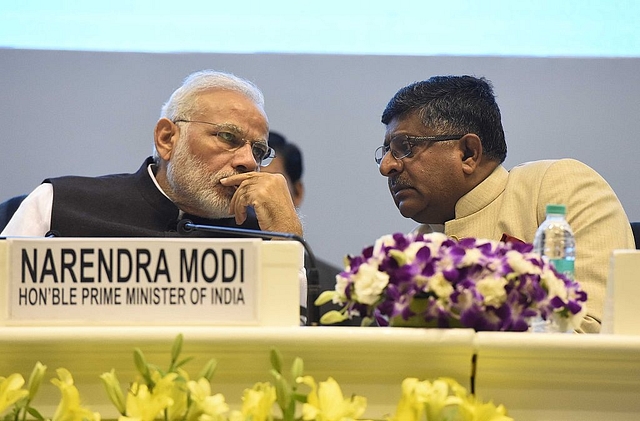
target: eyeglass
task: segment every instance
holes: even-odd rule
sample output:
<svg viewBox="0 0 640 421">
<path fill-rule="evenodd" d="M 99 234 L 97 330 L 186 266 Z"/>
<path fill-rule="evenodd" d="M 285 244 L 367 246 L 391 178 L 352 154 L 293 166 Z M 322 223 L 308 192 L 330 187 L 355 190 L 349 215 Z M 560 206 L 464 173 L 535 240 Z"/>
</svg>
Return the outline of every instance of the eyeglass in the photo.
<svg viewBox="0 0 640 421">
<path fill-rule="evenodd" d="M 393 157 L 398 160 L 412 156 L 414 147 L 419 143 L 445 141 L 446 140 L 458 140 L 465 135 L 459 134 L 457 135 L 446 135 L 424 136 L 420 136 L 398 135 L 393 137 L 388 143 L 378 147 L 375 151 L 375 162 L 380 165 L 385 155 L 390 151 Z"/>
<path fill-rule="evenodd" d="M 268 166 L 276 156 L 275 150 L 268 146 L 267 142 L 257 141 L 257 142 L 250 143 L 253 157 L 260 167 Z M 225 146 L 225 149 L 229 151 L 235 151 L 239 149 L 249 142 L 249 141 L 232 132 L 224 131 L 216 131 L 211 133 L 223 142 Z M 184 122 L 185 123 L 197 123 L 210 125 L 216 127 L 223 127 L 223 125 L 204 121 L 179 119 L 174 121 L 174 123 Z"/>
</svg>

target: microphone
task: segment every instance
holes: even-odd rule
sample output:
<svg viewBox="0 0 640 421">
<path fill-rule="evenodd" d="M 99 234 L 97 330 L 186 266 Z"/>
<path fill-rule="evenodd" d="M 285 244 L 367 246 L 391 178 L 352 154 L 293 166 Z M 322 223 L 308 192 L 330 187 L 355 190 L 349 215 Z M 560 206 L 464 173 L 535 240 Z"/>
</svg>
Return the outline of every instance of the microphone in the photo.
<svg viewBox="0 0 640 421">
<path fill-rule="evenodd" d="M 260 238 L 264 239 L 281 238 L 296 241 L 302 244 L 308 258 L 309 267 L 306 268 L 307 280 L 307 306 L 306 311 L 307 315 L 305 324 L 308 326 L 318 326 L 320 317 L 320 308 L 314 304 L 319 295 L 320 290 L 319 281 L 319 275 L 316 262 L 316 258 L 307 242 L 301 237 L 295 234 L 270 231 L 265 231 L 233 227 L 229 227 L 197 224 L 188 219 L 183 219 L 177 223 L 177 232 L 183 235 L 187 235 L 195 231 L 202 231 L 226 234 L 233 234 L 251 238 Z"/>
</svg>

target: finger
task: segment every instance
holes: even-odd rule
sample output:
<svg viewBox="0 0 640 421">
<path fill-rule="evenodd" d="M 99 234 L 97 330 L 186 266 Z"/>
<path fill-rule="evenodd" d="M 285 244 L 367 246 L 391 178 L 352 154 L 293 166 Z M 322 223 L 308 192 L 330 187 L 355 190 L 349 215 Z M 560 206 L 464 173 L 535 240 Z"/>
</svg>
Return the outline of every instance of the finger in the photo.
<svg viewBox="0 0 640 421">
<path fill-rule="evenodd" d="M 246 206 L 244 203 L 243 194 L 242 190 L 239 187 L 235 192 L 231 199 L 229 207 L 229 212 L 234 215 L 237 224 L 243 224 L 247 217 Z"/>
<path fill-rule="evenodd" d="M 236 174 L 220 179 L 220 183 L 225 186 L 233 186 L 233 185 L 237 186 L 241 184 L 243 182 L 247 180 L 251 179 L 254 173 L 250 172 L 246 172 L 248 173 L 242 173 Z"/>
</svg>

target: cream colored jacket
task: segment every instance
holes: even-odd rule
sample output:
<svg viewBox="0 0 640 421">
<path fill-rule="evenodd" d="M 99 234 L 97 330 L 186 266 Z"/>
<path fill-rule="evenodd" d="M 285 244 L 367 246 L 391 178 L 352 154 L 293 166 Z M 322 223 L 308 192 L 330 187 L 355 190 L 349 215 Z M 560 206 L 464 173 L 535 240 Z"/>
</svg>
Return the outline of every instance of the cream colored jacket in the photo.
<svg viewBox="0 0 640 421">
<path fill-rule="evenodd" d="M 504 233 L 532 244 L 537 227 L 545 218 L 545 206 L 550 203 L 567 205 L 567 219 L 575 234 L 576 245 L 575 277 L 588 295 L 587 304 L 588 314 L 583 323 L 581 331 L 591 333 L 599 332 L 602 319 L 610 255 L 613 249 L 635 249 L 634 239 L 626 213 L 611 187 L 597 172 L 581 162 L 571 159 L 528 162 L 517 166 L 508 172 L 503 166 L 498 166 L 489 177 L 460 199 L 456 205 L 455 219 L 445 223 L 445 234 L 458 238 L 471 237 L 499 240 Z M 429 225 L 421 225 L 416 231 L 425 233 L 433 231 Z"/>
</svg>

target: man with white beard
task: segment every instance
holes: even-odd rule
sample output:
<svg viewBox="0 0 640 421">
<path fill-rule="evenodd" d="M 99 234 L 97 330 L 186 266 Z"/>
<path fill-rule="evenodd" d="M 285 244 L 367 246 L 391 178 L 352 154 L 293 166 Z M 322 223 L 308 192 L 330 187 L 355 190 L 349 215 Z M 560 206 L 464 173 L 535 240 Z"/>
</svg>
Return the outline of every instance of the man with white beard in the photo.
<svg viewBox="0 0 640 421">
<path fill-rule="evenodd" d="M 260 168 L 269 164 L 275 155 L 268 145 L 269 128 L 262 93 L 253 83 L 227 73 L 205 70 L 189 75 L 164 105 L 154 131 L 154 154 L 146 160 L 136 173 L 114 174 L 97 177 L 68 176 L 46 179 L 24 199 L 0 236 L 115 237 L 178 237 L 186 234 L 179 229 L 180 221 L 189 220 L 196 224 L 259 230 L 293 234 L 302 237 L 302 226 L 283 175 L 260 172 Z M 303 267 L 300 273 L 300 307 L 306 307 L 306 279 Z M 188 234 L 192 237 L 231 237 L 235 235 L 194 230 Z"/>
<path fill-rule="evenodd" d="M 44 236 L 48 233 L 65 237 L 151 237 L 176 235 L 177 221 L 188 218 L 196 223 L 257 229 L 302 235 L 302 226 L 291 198 L 285 178 L 281 175 L 260 172 L 260 167 L 270 164 L 275 152 L 267 144 L 269 130 L 262 92 L 252 83 L 227 73 L 206 70 L 189 75 L 163 107 L 154 132 L 154 156 L 148 158 L 137 173 L 87 177 L 70 176 L 47 179 L 26 198 L 0 235 L 7 236 Z"/>
</svg>

